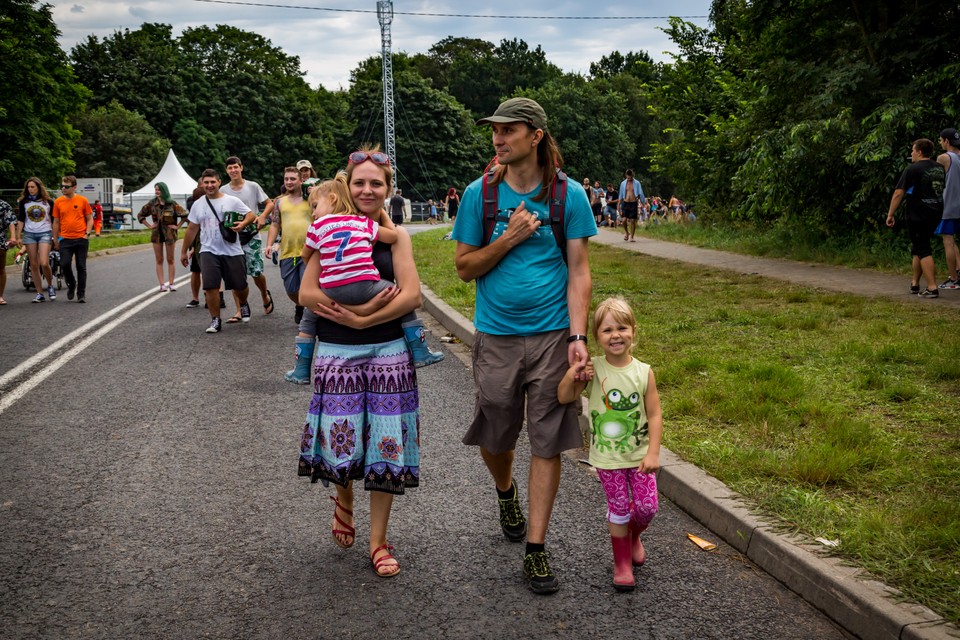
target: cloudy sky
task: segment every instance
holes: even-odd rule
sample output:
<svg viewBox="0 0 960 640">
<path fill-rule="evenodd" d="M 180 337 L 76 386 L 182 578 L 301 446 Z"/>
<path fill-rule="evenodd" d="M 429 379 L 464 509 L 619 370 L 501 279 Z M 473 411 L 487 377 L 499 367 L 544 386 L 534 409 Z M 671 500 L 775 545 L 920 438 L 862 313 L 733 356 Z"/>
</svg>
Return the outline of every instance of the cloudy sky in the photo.
<svg viewBox="0 0 960 640">
<path fill-rule="evenodd" d="M 478 37 L 497 44 L 503 39 L 521 38 L 533 48 L 541 44 L 549 60 L 566 71 L 588 73 L 589 65 L 611 51 L 645 50 L 656 60 L 667 60 L 674 46 L 659 28 L 666 26 L 666 16 L 708 16 L 711 0 L 645 0 L 638 2 L 567 0 L 528 0 L 523 3 L 500 0 L 473 2 L 446 0 L 397 0 L 393 1 L 392 49 L 412 54 L 424 52 L 445 36 Z M 376 0 L 238 0 L 234 3 L 193 0 L 78 0 L 63 2 L 52 0 L 53 15 L 62 33 L 61 44 L 67 51 L 91 34 L 101 38 L 123 29 L 135 30 L 144 22 L 171 24 L 176 35 L 189 26 L 226 24 L 264 36 L 288 54 L 299 56 L 307 81 L 314 86 L 321 84 L 332 90 L 348 87 L 350 71 L 363 59 L 380 53 L 381 43 Z M 539 16 L 613 18 L 609 19 L 513 19 L 505 16 Z M 708 26 L 706 17 L 687 18 L 699 26 Z M 499 17 L 471 17 L 453 14 L 463 14 Z"/>
</svg>

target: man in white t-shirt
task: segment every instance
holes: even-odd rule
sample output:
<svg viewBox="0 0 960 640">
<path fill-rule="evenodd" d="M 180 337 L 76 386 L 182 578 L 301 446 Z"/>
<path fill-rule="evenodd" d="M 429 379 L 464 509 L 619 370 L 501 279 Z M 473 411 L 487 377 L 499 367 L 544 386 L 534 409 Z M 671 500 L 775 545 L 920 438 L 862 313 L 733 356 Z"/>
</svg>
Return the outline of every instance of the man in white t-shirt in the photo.
<svg viewBox="0 0 960 640">
<path fill-rule="evenodd" d="M 241 236 L 241 245 L 244 251 L 246 274 L 251 277 L 261 294 L 265 314 L 271 314 L 274 309 L 272 296 L 267 287 L 266 279 L 263 273 L 264 264 L 262 251 L 262 241 L 259 229 L 267 225 L 266 215 L 272 202 L 258 183 L 243 179 L 243 162 L 236 156 L 230 156 L 225 160 L 226 171 L 231 181 L 220 188 L 221 193 L 239 198 L 255 214 L 260 211 L 260 205 L 264 205 L 264 212 L 254 219 Z M 240 305 L 236 292 L 234 292 L 237 308 L 235 315 L 226 321 L 233 324 L 241 320 Z"/>
<path fill-rule="evenodd" d="M 187 251 L 193 244 L 196 234 L 200 233 L 200 261 L 202 285 L 211 320 L 207 333 L 221 332 L 220 303 L 219 287 L 222 280 L 225 288 L 233 290 L 237 296 L 242 322 L 249 322 L 250 310 L 247 300 L 249 290 L 246 277 L 243 249 L 237 236 L 231 242 L 222 237 L 221 228 L 226 218 L 243 217 L 229 228 L 236 232 L 251 223 L 257 216 L 240 199 L 220 192 L 221 181 L 217 170 L 207 168 L 201 175 L 201 184 L 205 196 L 196 200 L 191 207 L 188 218 L 188 227 L 182 244 L 181 263 L 186 267 L 189 263 Z"/>
</svg>

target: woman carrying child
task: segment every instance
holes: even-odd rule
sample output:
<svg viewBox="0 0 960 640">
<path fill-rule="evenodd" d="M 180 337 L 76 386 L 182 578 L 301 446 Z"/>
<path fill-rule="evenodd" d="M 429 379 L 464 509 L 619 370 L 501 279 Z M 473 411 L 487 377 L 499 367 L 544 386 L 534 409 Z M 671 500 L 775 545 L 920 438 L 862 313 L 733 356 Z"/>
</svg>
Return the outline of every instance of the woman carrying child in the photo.
<svg viewBox="0 0 960 640">
<path fill-rule="evenodd" d="M 589 399 L 591 430 L 589 462 L 596 469 L 606 495 L 608 506 L 607 517 L 614 558 L 614 588 L 619 591 L 632 591 L 635 586 L 633 567 L 641 566 L 647 557 L 640 536 L 658 512 L 658 498 L 655 472 L 660 468 L 659 454 L 662 435 L 661 406 L 653 372 L 650 366 L 633 358 L 632 352 L 636 321 L 628 304 L 622 298 L 608 298 L 599 304 L 594 312 L 593 335 L 605 355 L 591 358 L 588 363 L 570 368 L 557 389 L 560 403 L 574 403 L 584 391 Z M 579 382 L 575 379 L 582 368 L 590 382 Z"/>
<path fill-rule="evenodd" d="M 355 481 L 361 482 L 370 495 L 369 556 L 375 574 L 385 578 L 399 574 L 400 566 L 387 539 L 388 523 L 394 496 L 419 485 L 419 399 L 415 366 L 405 342 L 401 319 L 421 305 L 419 281 L 409 236 L 398 228 L 395 244 L 375 243 L 372 249 L 372 261 L 380 275 L 398 283 L 378 296 L 379 309 L 363 317 L 329 299 L 320 283 L 321 255 L 314 255 L 308 262 L 300 292 L 300 303 L 318 315 L 313 327 L 319 340 L 313 365 L 314 389 L 300 443 L 299 475 L 337 486 L 332 531 L 334 542 L 343 549 L 354 545 L 356 533 L 353 515 Z M 350 153 L 346 181 L 350 189 L 344 198 L 364 216 L 375 221 L 383 220 L 382 207 L 393 175 L 389 156 L 372 147 Z M 325 202 L 331 192 L 320 187 L 320 202 Z"/>
</svg>

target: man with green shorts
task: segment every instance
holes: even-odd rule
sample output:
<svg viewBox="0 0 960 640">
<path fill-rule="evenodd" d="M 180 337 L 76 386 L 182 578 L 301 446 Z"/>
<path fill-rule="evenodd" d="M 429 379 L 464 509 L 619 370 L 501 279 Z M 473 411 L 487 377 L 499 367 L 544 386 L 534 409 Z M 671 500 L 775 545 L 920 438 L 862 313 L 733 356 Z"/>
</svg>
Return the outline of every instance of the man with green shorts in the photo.
<svg viewBox="0 0 960 640">
<path fill-rule="evenodd" d="M 567 260 L 559 248 L 550 219 L 549 196 L 563 159 L 547 127 L 547 117 L 539 104 L 527 98 L 513 98 L 501 104 L 494 115 L 477 122 L 491 125 L 497 165 L 486 183 L 496 194 L 496 223 L 487 239 L 484 221 L 484 177 L 472 182 L 464 192 L 452 234 L 456 242 L 456 268 L 461 280 L 476 281 L 475 340 L 472 359 L 477 391 L 474 419 L 463 440 L 465 444 L 479 446 L 482 458 L 495 482 L 500 508 L 500 525 L 507 540 L 527 542 L 522 566 L 533 592 L 546 595 L 557 591 L 559 583 L 548 562 L 545 547 L 545 536 L 559 484 L 562 452 L 583 445 L 574 405 L 559 404 L 557 386 L 570 365 L 587 362 L 587 320 L 592 286 L 588 258 L 588 238 L 598 232 L 584 188 L 567 179 L 563 223 Z M 513 474 L 514 450 L 525 416 L 531 452 L 529 479 L 529 524 L 523 515 Z"/>
<path fill-rule="evenodd" d="M 225 163 L 230 182 L 220 188 L 220 192 L 238 198 L 254 213 L 259 212 L 262 204 L 264 209 L 245 230 L 241 232 L 240 239 L 244 254 L 246 274 L 251 277 L 261 294 L 265 314 L 268 315 L 274 311 L 274 303 L 263 272 L 264 266 L 262 250 L 262 240 L 258 229 L 265 227 L 268 210 L 272 202 L 258 183 L 243 178 L 243 164 L 237 156 L 229 156 Z M 235 291 L 234 296 L 237 306 L 237 312 L 226 322 L 233 323 L 241 321 L 240 304 Z"/>
</svg>

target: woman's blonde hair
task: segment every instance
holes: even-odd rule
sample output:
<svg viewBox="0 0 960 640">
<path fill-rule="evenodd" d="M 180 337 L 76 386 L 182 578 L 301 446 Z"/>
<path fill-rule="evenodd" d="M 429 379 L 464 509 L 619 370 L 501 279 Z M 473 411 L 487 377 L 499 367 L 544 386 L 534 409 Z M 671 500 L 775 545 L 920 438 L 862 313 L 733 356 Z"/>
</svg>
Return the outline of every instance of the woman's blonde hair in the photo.
<svg viewBox="0 0 960 640">
<path fill-rule="evenodd" d="M 361 215 L 352 201 L 345 171 L 339 171 L 335 177 L 321 182 L 312 189 L 308 198 L 311 208 L 315 206 L 321 196 L 330 195 L 333 199 L 333 210 L 332 215 Z"/>
<path fill-rule="evenodd" d="M 599 303 L 594 311 L 592 333 L 595 340 L 598 340 L 598 330 L 599 326 L 606 315 L 611 315 L 616 322 L 629 326 L 635 330 L 636 328 L 636 322 L 634 314 L 627 302 L 622 297 L 610 297 Z"/>
</svg>

